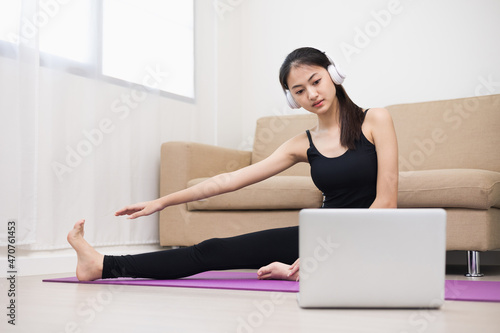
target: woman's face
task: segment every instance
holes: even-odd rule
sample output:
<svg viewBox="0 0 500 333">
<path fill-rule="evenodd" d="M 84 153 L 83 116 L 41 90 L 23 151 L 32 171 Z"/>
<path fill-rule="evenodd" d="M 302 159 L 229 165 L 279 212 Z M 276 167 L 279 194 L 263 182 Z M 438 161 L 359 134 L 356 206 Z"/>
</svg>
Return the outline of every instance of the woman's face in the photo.
<svg viewBox="0 0 500 333">
<path fill-rule="evenodd" d="M 327 70 L 321 66 L 309 65 L 300 65 L 292 67 L 288 76 L 287 82 L 290 92 L 297 103 L 302 107 L 308 111 L 317 114 L 326 113 L 338 103 L 337 99 L 335 86 Z"/>
</svg>

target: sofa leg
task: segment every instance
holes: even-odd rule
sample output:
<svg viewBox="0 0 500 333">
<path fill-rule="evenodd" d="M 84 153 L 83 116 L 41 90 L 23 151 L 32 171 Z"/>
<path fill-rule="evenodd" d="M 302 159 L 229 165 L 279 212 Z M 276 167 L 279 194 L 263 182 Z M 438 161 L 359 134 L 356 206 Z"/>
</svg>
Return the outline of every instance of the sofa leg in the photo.
<svg viewBox="0 0 500 333">
<path fill-rule="evenodd" d="M 485 275 L 481 273 L 480 272 L 480 266 L 479 251 L 467 251 L 467 253 L 468 273 L 464 276 L 471 277 L 481 277 Z"/>
</svg>

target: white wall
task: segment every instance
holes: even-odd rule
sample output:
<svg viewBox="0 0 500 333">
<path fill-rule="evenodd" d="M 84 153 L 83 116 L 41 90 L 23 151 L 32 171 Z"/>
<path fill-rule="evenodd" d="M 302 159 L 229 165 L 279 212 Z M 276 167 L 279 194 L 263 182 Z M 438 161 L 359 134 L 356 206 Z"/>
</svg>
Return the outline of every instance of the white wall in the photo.
<svg viewBox="0 0 500 333">
<path fill-rule="evenodd" d="M 239 2 L 220 0 L 227 3 L 235 3 L 232 10 L 227 10 L 218 22 L 218 57 L 219 61 L 218 72 L 218 136 L 220 145 L 234 148 L 245 146 L 253 134 L 256 119 L 261 116 L 288 112 L 278 80 L 278 70 L 286 55 L 294 49 L 303 46 L 311 46 L 326 51 L 348 73 L 344 85 L 351 98 L 361 107 L 378 107 L 393 104 L 474 96 L 476 88 L 483 80 L 497 82 L 489 90 L 483 89 L 480 94 L 500 93 L 500 45 L 498 41 L 500 4 L 498 0 L 461 1 L 451 0 L 430 1 L 394 0 L 361 0 L 351 1 L 329 0 L 243 0 Z"/>
</svg>

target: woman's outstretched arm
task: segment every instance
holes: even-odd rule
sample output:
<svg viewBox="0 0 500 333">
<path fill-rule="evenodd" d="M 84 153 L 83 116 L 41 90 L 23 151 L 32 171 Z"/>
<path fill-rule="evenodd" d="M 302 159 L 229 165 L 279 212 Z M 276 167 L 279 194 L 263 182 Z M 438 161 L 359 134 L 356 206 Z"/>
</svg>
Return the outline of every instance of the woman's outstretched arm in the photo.
<svg viewBox="0 0 500 333">
<path fill-rule="evenodd" d="M 130 205 L 116 212 L 114 216 L 129 215 L 129 219 L 134 219 L 138 217 L 149 215 L 170 206 L 190 202 L 237 190 L 244 187 L 261 181 L 277 174 L 285 170 L 298 162 L 303 162 L 307 161 L 306 153 L 307 147 L 307 139 L 303 133 L 283 143 L 271 156 L 257 163 L 232 172 L 217 175 L 201 183 L 183 190 L 169 194 L 165 196 L 155 200 Z"/>
</svg>

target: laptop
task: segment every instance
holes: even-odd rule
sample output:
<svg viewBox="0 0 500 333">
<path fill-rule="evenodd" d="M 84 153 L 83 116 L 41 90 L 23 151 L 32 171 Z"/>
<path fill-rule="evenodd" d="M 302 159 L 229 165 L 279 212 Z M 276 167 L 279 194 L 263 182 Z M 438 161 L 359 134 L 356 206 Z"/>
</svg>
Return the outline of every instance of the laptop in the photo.
<svg viewBox="0 0 500 333">
<path fill-rule="evenodd" d="M 439 308 L 444 302 L 446 239 L 446 213 L 444 209 L 429 209 L 302 209 L 299 214 L 300 289 L 297 297 L 301 308 Z"/>
</svg>

